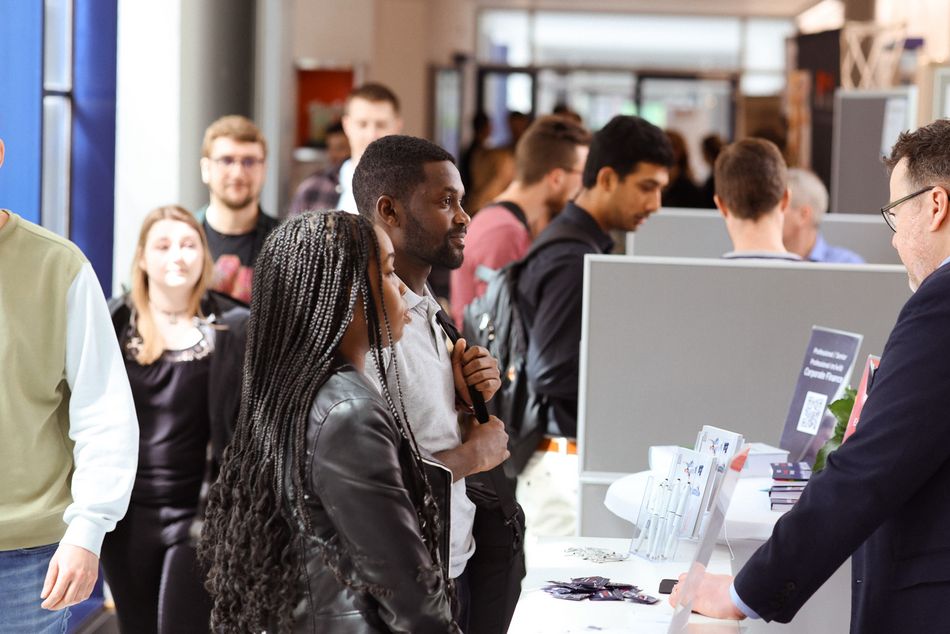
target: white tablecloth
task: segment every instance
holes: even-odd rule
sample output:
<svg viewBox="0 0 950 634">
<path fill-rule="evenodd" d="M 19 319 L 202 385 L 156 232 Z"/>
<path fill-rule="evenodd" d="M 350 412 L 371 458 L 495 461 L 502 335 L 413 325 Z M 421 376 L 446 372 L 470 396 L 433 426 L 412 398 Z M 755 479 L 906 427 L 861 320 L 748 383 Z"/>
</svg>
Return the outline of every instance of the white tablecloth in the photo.
<svg viewBox="0 0 950 634">
<path fill-rule="evenodd" d="M 545 538 L 527 545 L 527 575 L 522 585 L 523 591 L 509 631 L 510 634 L 559 634 L 596 632 L 600 634 L 666 634 L 673 612 L 666 595 L 659 595 L 657 591 L 661 578 L 674 578 L 687 570 L 692 557 L 692 550 L 688 547 L 679 549 L 676 561 L 660 563 L 650 562 L 634 555 L 622 562 L 595 563 L 567 555 L 566 549 L 572 547 L 598 547 L 626 553 L 630 540 L 613 538 L 574 538 Z M 614 581 L 638 585 L 646 593 L 660 598 L 660 602 L 652 606 L 626 602 L 592 602 L 588 600 L 577 602 L 554 598 L 540 589 L 550 581 L 567 581 L 572 578 L 593 575 L 607 577 Z M 701 634 L 735 634 L 741 630 L 736 621 L 717 621 L 693 614 L 690 623 L 690 632 Z M 730 573 L 728 550 L 718 547 L 708 569 L 717 573 Z"/>
</svg>

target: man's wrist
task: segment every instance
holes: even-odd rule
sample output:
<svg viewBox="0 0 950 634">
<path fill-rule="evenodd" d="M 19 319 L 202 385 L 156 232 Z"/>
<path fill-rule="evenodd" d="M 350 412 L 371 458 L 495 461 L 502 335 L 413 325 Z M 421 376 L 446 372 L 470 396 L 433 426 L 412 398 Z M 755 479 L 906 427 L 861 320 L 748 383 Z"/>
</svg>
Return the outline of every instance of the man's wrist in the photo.
<svg viewBox="0 0 950 634">
<path fill-rule="evenodd" d="M 729 587 L 729 594 L 732 602 L 736 609 L 742 616 L 753 619 L 760 619 L 761 617 L 742 600 L 735 588 L 735 583 L 733 582 Z"/>
<path fill-rule="evenodd" d="M 100 554 L 101 547 L 106 531 L 96 524 L 80 516 L 72 519 L 60 543 L 81 547 L 98 557 Z"/>
</svg>

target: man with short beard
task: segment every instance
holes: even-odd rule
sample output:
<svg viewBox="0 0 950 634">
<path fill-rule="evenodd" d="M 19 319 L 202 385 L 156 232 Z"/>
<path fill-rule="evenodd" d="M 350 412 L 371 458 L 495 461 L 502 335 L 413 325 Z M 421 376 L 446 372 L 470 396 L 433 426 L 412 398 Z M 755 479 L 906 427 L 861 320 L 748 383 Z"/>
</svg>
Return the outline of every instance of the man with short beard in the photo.
<svg viewBox="0 0 950 634">
<path fill-rule="evenodd" d="M 265 176 L 266 142 L 259 128 L 251 120 L 239 115 L 230 115 L 219 118 L 208 127 L 204 137 L 200 164 L 202 180 L 209 187 L 210 203 L 196 213 L 206 233 L 214 265 L 213 288 L 246 303 L 250 302 L 253 264 L 269 232 L 278 225 L 278 221 L 264 213 L 260 206 L 260 195 Z"/>
<path fill-rule="evenodd" d="M 465 192 L 453 156 L 429 141 L 409 136 L 389 135 L 369 144 L 354 173 L 353 190 L 359 213 L 379 226 L 393 241 L 395 273 L 407 287 L 404 296 L 412 320 L 404 328 L 403 337 L 395 346 L 395 365 L 390 358 L 381 370 L 389 375 L 407 414 L 409 426 L 420 448 L 450 469 L 453 474 L 449 513 L 450 529 L 449 576 L 457 582 L 458 611 L 455 618 L 464 632 L 480 631 L 476 623 L 470 625 L 468 606 L 480 603 L 481 591 L 492 580 L 469 578 L 467 567 L 477 547 L 473 534 L 477 507 L 467 496 L 465 478 L 494 468 L 509 456 L 504 423 L 495 417 L 479 426 L 469 414 L 471 403 L 469 387 L 476 389 L 487 402 L 501 385 L 497 363 L 484 348 L 467 346 L 462 338 L 451 347 L 437 317 L 441 309 L 427 285 L 433 265 L 454 269 L 461 265 L 469 217 L 460 204 Z M 369 358 L 367 368 L 375 367 Z"/>
</svg>

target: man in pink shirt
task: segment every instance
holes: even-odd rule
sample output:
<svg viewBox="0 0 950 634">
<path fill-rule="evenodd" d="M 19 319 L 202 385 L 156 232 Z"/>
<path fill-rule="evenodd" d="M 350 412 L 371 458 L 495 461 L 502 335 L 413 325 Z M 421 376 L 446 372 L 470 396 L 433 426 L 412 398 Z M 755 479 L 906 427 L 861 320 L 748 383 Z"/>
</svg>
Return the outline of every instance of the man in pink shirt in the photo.
<svg viewBox="0 0 950 634">
<path fill-rule="evenodd" d="M 465 306 L 485 292 L 487 284 L 478 273 L 481 266 L 494 271 L 523 257 L 529 249 L 531 242 L 578 191 L 590 141 L 590 133 L 574 120 L 559 116 L 546 116 L 535 121 L 520 139 L 515 151 L 516 165 L 515 179 L 496 201 L 475 213 L 467 231 L 467 241 L 462 266 L 451 272 L 450 295 L 453 317 L 460 327 Z"/>
</svg>

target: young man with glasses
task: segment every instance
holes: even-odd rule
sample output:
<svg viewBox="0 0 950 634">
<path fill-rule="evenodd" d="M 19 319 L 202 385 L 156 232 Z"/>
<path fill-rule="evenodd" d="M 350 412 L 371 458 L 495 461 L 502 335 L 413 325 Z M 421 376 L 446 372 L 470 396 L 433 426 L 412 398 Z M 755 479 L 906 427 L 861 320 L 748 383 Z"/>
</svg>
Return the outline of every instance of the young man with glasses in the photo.
<svg viewBox="0 0 950 634">
<path fill-rule="evenodd" d="M 266 142 L 261 132 L 253 122 L 243 116 L 230 115 L 219 118 L 208 127 L 204 137 L 200 165 L 202 180 L 209 188 L 210 202 L 196 213 L 202 223 L 215 264 L 213 288 L 246 303 L 250 302 L 253 263 L 268 234 L 278 224 L 277 220 L 264 213 L 260 206 L 260 196 L 265 176 Z"/>
<path fill-rule="evenodd" d="M 891 201 L 881 211 L 894 233 L 892 242 L 905 266 L 914 295 L 905 304 L 887 342 L 856 432 L 828 458 L 825 469 L 813 478 L 795 507 L 777 521 L 771 538 L 749 560 L 736 577 L 706 574 L 692 604 L 693 611 L 720 618 L 757 618 L 787 622 L 848 557 L 852 558 L 852 598 L 851 631 L 863 634 L 946 631 L 946 607 L 950 594 L 950 457 L 950 371 L 946 362 L 950 355 L 950 173 L 950 120 L 943 118 L 913 132 L 902 132 L 888 159 Z M 670 601 L 676 604 L 680 592 L 674 591 Z"/>
<path fill-rule="evenodd" d="M 468 229 L 468 245 L 462 266 L 451 272 L 450 293 L 453 317 L 460 328 L 465 306 L 485 292 L 487 283 L 477 275 L 480 267 L 496 270 L 526 255 L 532 241 L 580 190 L 582 173 L 587 156 L 591 135 L 582 125 L 569 118 L 551 115 L 536 120 L 522 136 L 515 150 L 515 180 L 490 204 L 474 213 Z"/>
</svg>

